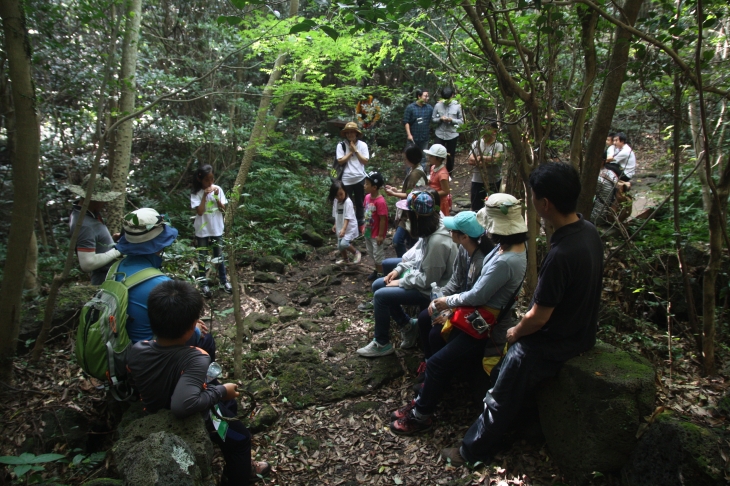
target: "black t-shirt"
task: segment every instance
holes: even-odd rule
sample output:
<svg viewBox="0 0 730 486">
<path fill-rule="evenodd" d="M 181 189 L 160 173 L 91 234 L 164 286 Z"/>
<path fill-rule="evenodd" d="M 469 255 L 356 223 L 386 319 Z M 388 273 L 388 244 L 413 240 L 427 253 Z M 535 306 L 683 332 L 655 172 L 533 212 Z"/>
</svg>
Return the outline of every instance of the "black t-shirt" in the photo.
<svg viewBox="0 0 730 486">
<path fill-rule="evenodd" d="M 547 323 L 536 333 L 522 337 L 519 341 L 528 349 L 539 352 L 544 358 L 559 361 L 565 361 L 593 347 L 596 339 L 598 312 L 602 287 L 603 259 L 603 245 L 595 226 L 586 220 L 579 214 L 580 220 L 576 222 L 562 227 L 554 233 L 550 241 L 551 247 L 542 264 L 538 278 L 538 282 L 531 305 L 536 303 L 545 307 L 552 307 L 553 311 Z"/>
</svg>

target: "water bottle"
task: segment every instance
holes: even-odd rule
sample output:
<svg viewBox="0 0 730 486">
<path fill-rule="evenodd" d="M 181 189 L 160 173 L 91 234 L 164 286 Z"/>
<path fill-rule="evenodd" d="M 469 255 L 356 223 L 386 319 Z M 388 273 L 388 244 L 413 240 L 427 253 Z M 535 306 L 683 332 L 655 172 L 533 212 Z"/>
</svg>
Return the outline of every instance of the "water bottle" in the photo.
<svg viewBox="0 0 730 486">
<path fill-rule="evenodd" d="M 431 301 L 433 301 L 444 296 L 443 290 L 438 286 L 436 282 L 431 282 Z M 431 307 L 432 312 L 431 317 L 432 321 L 436 320 L 440 316 L 442 315 L 442 311 L 437 311 L 435 307 L 431 303 L 432 309 Z"/>
<path fill-rule="evenodd" d="M 213 361 L 210 364 L 206 374 L 206 382 L 209 383 L 216 379 L 220 376 L 222 372 L 222 368 L 217 362 Z"/>
</svg>

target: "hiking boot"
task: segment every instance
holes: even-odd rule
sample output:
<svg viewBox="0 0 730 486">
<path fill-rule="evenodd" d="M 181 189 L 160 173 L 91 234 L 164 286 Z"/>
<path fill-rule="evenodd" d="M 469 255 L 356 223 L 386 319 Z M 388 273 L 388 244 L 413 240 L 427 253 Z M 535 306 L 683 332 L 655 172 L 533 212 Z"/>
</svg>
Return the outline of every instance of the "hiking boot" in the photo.
<svg viewBox="0 0 730 486">
<path fill-rule="evenodd" d="M 257 480 L 259 476 L 267 475 L 270 471 L 271 467 L 269 463 L 265 461 L 257 461 L 251 460 L 251 471 L 250 480 L 253 481 Z"/>
<path fill-rule="evenodd" d="M 407 349 L 412 348 L 417 345 L 418 341 L 419 333 L 418 327 L 414 325 L 410 321 L 400 330 L 400 334 L 402 339 L 400 346 L 401 349 Z"/>
<path fill-rule="evenodd" d="M 392 354 L 394 353 L 394 349 L 392 344 L 390 343 L 384 345 L 380 345 L 374 338 L 368 345 L 364 347 L 357 350 L 357 354 L 364 357 L 380 357 Z"/>
<path fill-rule="evenodd" d="M 458 467 L 462 466 L 466 464 L 466 460 L 461 456 L 459 446 L 454 448 L 446 448 L 441 450 L 440 456 L 454 467 Z"/>
<path fill-rule="evenodd" d="M 232 294 L 233 290 L 231 285 L 228 281 L 221 286 L 224 291 L 229 294 Z"/>
<path fill-rule="evenodd" d="M 416 400 L 414 399 L 409 402 L 409 403 L 397 410 L 391 413 L 390 419 L 394 421 L 405 418 L 416 406 Z"/>
<path fill-rule="evenodd" d="M 426 361 L 422 361 L 419 365 L 416 371 L 417 376 L 415 382 L 416 383 L 423 383 L 425 380 L 425 376 L 427 364 Z"/>
<path fill-rule="evenodd" d="M 212 292 L 208 284 L 204 284 L 203 286 L 202 284 L 201 291 L 202 295 L 207 298 L 211 298 L 212 296 Z"/>
<path fill-rule="evenodd" d="M 429 416 L 425 416 L 419 419 L 415 415 L 415 410 L 411 410 L 404 418 L 393 421 L 390 426 L 392 432 L 399 435 L 414 435 L 431 429 L 433 425 L 433 419 Z"/>
<path fill-rule="evenodd" d="M 361 261 L 362 257 L 362 253 L 359 251 L 358 250 L 352 260 L 352 263 L 355 264 L 359 264 Z"/>
<path fill-rule="evenodd" d="M 357 308 L 358 311 L 363 312 L 369 312 L 373 310 L 374 309 L 374 305 L 372 300 L 370 301 L 364 302 L 360 304 Z"/>
<path fill-rule="evenodd" d="M 383 277 L 383 274 L 376 271 L 375 269 L 367 278 L 367 279 L 369 282 L 373 282 L 379 278 Z"/>
</svg>

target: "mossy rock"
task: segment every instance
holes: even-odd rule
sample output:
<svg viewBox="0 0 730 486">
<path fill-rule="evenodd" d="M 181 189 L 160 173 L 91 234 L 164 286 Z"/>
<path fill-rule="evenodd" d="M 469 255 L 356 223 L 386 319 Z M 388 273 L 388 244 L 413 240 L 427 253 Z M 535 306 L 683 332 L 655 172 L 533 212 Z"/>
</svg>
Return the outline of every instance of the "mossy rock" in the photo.
<svg viewBox="0 0 730 486">
<path fill-rule="evenodd" d="M 281 322 L 284 323 L 289 322 L 295 320 L 299 317 L 301 313 L 295 308 L 289 306 L 285 306 L 280 309 L 278 317 Z"/>
<path fill-rule="evenodd" d="M 270 404 L 265 404 L 254 416 L 254 417 L 244 422 L 253 434 L 265 430 L 276 422 L 279 418 L 279 414 Z"/>
<path fill-rule="evenodd" d="M 321 247 L 324 243 L 324 238 L 318 233 L 314 229 L 308 228 L 301 234 L 301 238 L 307 243 L 316 248 Z"/>
<path fill-rule="evenodd" d="M 312 337 L 311 337 L 307 335 L 299 335 L 295 336 L 293 344 L 296 345 L 306 346 L 311 347 L 312 345 Z"/>
<path fill-rule="evenodd" d="M 344 409 L 344 414 L 348 416 L 360 416 L 372 412 L 379 410 L 383 406 L 383 402 L 373 401 L 364 401 L 360 402 L 356 402 L 351 404 Z"/>
<path fill-rule="evenodd" d="M 284 274 L 286 269 L 285 263 L 280 259 L 278 257 L 269 255 L 259 258 L 256 263 L 256 267 L 260 270 L 264 272 L 272 272 L 280 274 Z"/>
<path fill-rule="evenodd" d="M 329 276 L 334 275 L 340 272 L 342 268 L 338 265 L 332 264 L 330 265 L 325 265 L 321 267 L 320 268 L 318 272 L 319 276 Z"/>
<path fill-rule="evenodd" d="M 334 355 L 339 354 L 343 354 L 348 352 L 348 348 L 345 344 L 340 342 L 333 345 L 328 352 L 331 351 L 333 356 Z"/>
<path fill-rule="evenodd" d="M 274 275 L 266 272 L 260 271 L 254 272 L 254 282 L 263 283 L 277 283 L 278 281 L 277 277 Z"/>
<path fill-rule="evenodd" d="M 291 449 L 311 450 L 313 451 L 318 450 L 320 446 L 319 441 L 315 438 L 297 435 L 286 441 L 286 445 Z"/>
<path fill-rule="evenodd" d="M 566 362 L 556 377 L 547 381 L 542 385 L 538 395 L 540 419 L 547 444 L 556 465 L 574 482 L 581 482 L 590 477 L 595 470 L 605 473 L 619 470 L 627 463 L 637 442 L 636 435 L 643 417 L 654 411 L 655 393 L 655 371 L 646 359 L 600 342 L 593 349 Z"/>
<path fill-rule="evenodd" d="M 636 486 L 651 486 L 716 485 L 727 484 L 724 478 L 723 469 L 724 461 L 719 453 L 725 442 L 710 429 L 704 428 L 684 420 L 671 411 L 666 411 L 658 415 L 642 436 L 629 462 L 622 471 L 625 484 Z"/>
<path fill-rule="evenodd" d="M 261 332 L 268 329 L 278 321 L 277 317 L 267 314 L 254 312 L 245 317 L 243 323 L 251 332 Z M 236 326 L 232 325 L 224 329 L 223 331 L 223 335 L 232 340 L 235 340 L 237 331 Z"/>
<path fill-rule="evenodd" d="M 394 354 L 376 359 L 369 359 L 353 356 L 342 362 L 335 363 L 325 362 L 297 362 L 285 361 L 277 366 L 278 381 L 281 392 L 295 408 L 300 409 L 310 405 L 335 402 L 346 398 L 363 396 L 403 375 L 403 369 Z"/>
<path fill-rule="evenodd" d="M 329 307 L 326 307 L 317 312 L 316 316 L 319 318 L 323 318 L 332 317 L 336 314 L 333 308 Z"/>
<path fill-rule="evenodd" d="M 316 363 L 320 362 L 318 352 L 309 345 L 294 344 L 290 346 L 280 349 L 277 354 L 274 364 L 276 366 L 281 363 L 281 364 L 295 362 L 301 362 Z"/>
<path fill-rule="evenodd" d="M 254 380 L 247 383 L 243 384 L 242 388 L 247 392 L 251 394 L 257 400 L 269 398 L 273 397 L 273 392 L 269 383 L 264 380 Z"/>
<path fill-rule="evenodd" d="M 313 304 L 319 304 L 328 305 L 332 303 L 333 302 L 333 298 L 328 296 L 322 296 L 318 297 L 315 297 L 312 301 Z"/>
<path fill-rule="evenodd" d="M 298 322 L 298 324 L 302 330 L 309 332 L 318 332 L 321 330 L 321 326 L 318 324 L 308 320 L 302 320 Z"/>
<path fill-rule="evenodd" d="M 266 301 L 271 303 L 278 307 L 286 306 L 289 301 L 288 297 L 282 293 L 277 291 L 273 291 L 266 297 Z"/>
</svg>

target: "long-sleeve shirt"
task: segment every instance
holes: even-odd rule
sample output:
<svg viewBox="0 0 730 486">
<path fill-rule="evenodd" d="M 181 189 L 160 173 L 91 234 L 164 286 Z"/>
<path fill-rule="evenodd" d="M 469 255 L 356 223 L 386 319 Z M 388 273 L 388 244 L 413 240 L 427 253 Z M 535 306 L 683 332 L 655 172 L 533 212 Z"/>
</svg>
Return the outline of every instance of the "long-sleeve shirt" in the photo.
<svg viewBox="0 0 730 486">
<path fill-rule="evenodd" d="M 450 140 L 459 136 L 458 127 L 464 123 L 461 105 L 455 100 L 451 100 L 446 103 L 440 101 L 435 105 L 432 116 L 432 121 L 438 125 L 435 131 L 435 136 L 443 140 Z M 451 118 L 450 122 L 441 121 L 441 116 Z"/>
<path fill-rule="evenodd" d="M 430 125 L 432 117 L 433 107 L 428 104 L 420 105 L 414 102 L 408 105 L 404 114 L 403 123 L 409 125 L 411 134 L 415 142 L 428 142 L 430 135 Z"/>
<path fill-rule="evenodd" d="M 200 348 L 182 345 L 176 346 L 161 346 L 155 341 L 140 341 L 132 346 L 127 357 L 127 367 L 132 377 L 133 382 L 139 391 L 146 411 L 153 413 L 161 409 L 169 409 L 177 417 L 181 418 L 207 410 L 226 396 L 226 388 L 222 385 L 206 385 L 206 376 L 210 360 L 208 354 Z"/>
<path fill-rule="evenodd" d="M 416 289 L 426 296 L 430 297 L 431 283 L 436 282 L 439 287 L 445 285 L 451 277 L 455 260 L 458 252 L 456 245 L 454 244 L 448 231 L 441 221 L 439 228 L 430 236 L 421 238 L 419 242 L 422 253 L 421 258 L 411 261 L 401 261 L 395 269 L 402 276 L 399 280 L 399 287 L 406 289 Z"/>
<path fill-rule="evenodd" d="M 631 178 L 634 176 L 636 169 L 636 158 L 635 154 L 632 149 L 628 144 L 625 144 L 622 149 L 615 153 L 613 162 L 619 165 L 623 171 L 626 177 Z"/>
<path fill-rule="evenodd" d="M 457 258 L 454 262 L 453 272 L 450 280 L 442 289 L 444 296 L 449 296 L 470 290 L 481 273 L 485 256 L 478 247 L 470 258 L 467 250 L 463 247 L 459 246 Z"/>
</svg>

